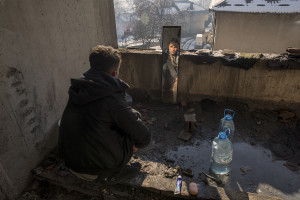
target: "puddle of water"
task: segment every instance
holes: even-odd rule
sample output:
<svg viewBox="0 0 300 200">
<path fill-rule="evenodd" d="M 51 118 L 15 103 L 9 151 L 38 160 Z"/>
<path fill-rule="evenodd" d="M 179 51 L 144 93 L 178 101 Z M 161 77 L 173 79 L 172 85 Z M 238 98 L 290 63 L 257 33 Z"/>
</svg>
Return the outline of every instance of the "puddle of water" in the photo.
<svg viewBox="0 0 300 200">
<path fill-rule="evenodd" d="M 291 171 L 284 166 L 285 161 L 273 160 L 271 151 L 258 146 L 252 146 L 246 143 L 233 143 L 233 160 L 231 164 L 231 170 L 229 180 L 225 186 L 233 190 L 266 194 L 285 197 L 285 199 L 296 199 L 300 193 L 300 172 L 295 173 Z M 170 159 L 175 160 L 175 164 L 185 168 L 191 168 L 194 174 L 194 178 L 198 178 L 198 174 L 202 172 L 202 171 L 208 173 L 209 169 L 211 152 L 211 144 L 205 141 L 203 141 L 193 146 L 182 146 L 178 147 L 177 151 L 170 151 L 165 154 Z M 239 169 L 244 167 L 250 169 L 252 169 L 243 175 L 241 169 Z"/>
<path fill-rule="evenodd" d="M 180 166 L 184 168 L 189 168 L 193 170 L 194 177 L 197 178 L 199 173 L 203 172 L 201 171 L 207 172 L 209 168 L 209 164 L 211 153 L 211 144 L 207 142 L 202 142 L 204 143 L 199 144 L 198 142 L 199 146 L 182 146 L 178 147 L 177 151 L 169 151 L 166 156 L 170 159 L 175 160 L 175 164 Z"/>
</svg>

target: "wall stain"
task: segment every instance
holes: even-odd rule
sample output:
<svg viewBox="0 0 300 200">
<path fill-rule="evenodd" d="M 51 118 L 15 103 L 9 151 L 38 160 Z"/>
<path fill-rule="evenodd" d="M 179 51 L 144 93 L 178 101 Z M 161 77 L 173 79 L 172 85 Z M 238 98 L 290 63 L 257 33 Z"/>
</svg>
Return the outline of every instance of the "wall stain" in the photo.
<svg viewBox="0 0 300 200">
<path fill-rule="evenodd" d="M 34 118 L 36 117 L 32 118 L 27 122 L 27 126 L 28 124 L 29 126 L 33 124 L 35 121 L 36 123 L 36 118 Z"/>
<path fill-rule="evenodd" d="M 10 86 L 10 90 L 14 93 L 18 95 L 19 97 L 12 95 L 13 100 L 12 98 L 11 112 L 13 112 L 14 117 L 17 124 L 22 135 L 26 135 L 30 134 L 34 136 L 33 140 L 36 140 L 38 135 L 37 135 L 40 131 L 38 130 L 41 130 L 40 123 L 38 122 L 35 108 L 37 106 L 33 106 L 30 102 L 28 98 L 28 93 L 26 87 L 24 83 L 24 77 L 22 72 L 15 67 L 9 67 L 6 76 L 11 83 Z M 23 138 L 25 143 L 26 143 L 25 138 Z M 34 98 L 36 98 L 35 94 L 34 93 Z M 28 146 L 27 143 L 26 146 Z"/>
<path fill-rule="evenodd" d="M 38 125 L 34 127 L 31 131 L 32 134 L 33 132 L 33 134 L 40 129 L 40 125 Z"/>
<path fill-rule="evenodd" d="M 19 103 L 19 107 L 21 107 L 21 108 L 27 105 L 28 103 L 28 99 L 24 99 L 20 101 L 22 102 Z"/>
<path fill-rule="evenodd" d="M 12 87 L 16 87 L 20 85 L 21 85 L 22 82 L 21 81 L 17 81 L 11 84 Z"/>
<path fill-rule="evenodd" d="M 20 75 L 22 79 L 24 78 L 22 72 L 17 69 L 18 68 L 13 67 L 9 67 L 9 69 L 6 75 L 7 78 L 11 78 L 9 77 Z"/>
<path fill-rule="evenodd" d="M 24 118 L 31 114 L 33 112 L 34 108 L 32 107 L 30 107 L 26 109 L 24 113 L 23 111 L 22 117 L 24 117 Z"/>
<path fill-rule="evenodd" d="M 16 91 L 17 95 L 20 95 L 28 93 L 26 92 L 28 91 L 24 88 L 20 87 L 15 89 L 17 90 Z"/>
</svg>

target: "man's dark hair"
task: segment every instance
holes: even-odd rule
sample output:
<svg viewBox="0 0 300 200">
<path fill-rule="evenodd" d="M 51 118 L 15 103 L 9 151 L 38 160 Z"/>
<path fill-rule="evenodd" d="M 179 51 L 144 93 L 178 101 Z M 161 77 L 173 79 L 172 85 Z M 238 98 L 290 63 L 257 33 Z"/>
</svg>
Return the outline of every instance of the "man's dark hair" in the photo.
<svg viewBox="0 0 300 200">
<path fill-rule="evenodd" d="M 178 39 L 174 38 L 173 38 L 169 41 L 169 45 L 172 44 L 178 47 L 179 47 L 179 43 Z"/>
<path fill-rule="evenodd" d="M 90 65 L 91 68 L 99 71 L 103 71 L 109 73 L 113 70 L 117 69 L 117 68 L 121 62 L 121 56 L 120 52 L 116 49 L 115 49 L 110 46 L 96 45 L 98 46 L 93 47 L 90 51 L 89 59 Z"/>
</svg>

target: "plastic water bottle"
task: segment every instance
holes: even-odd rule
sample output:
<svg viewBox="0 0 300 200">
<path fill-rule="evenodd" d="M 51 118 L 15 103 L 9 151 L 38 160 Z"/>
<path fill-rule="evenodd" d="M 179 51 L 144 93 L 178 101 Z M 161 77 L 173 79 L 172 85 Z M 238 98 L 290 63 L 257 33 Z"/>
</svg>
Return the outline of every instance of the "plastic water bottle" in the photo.
<svg viewBox="0 0 300 200">
<path fill-rule="evenodd" d="M 230 135 L 229 139 L 233 139 L 234 134 L 235 130 L 235 126 L 233 120 L 235 113 L 235 111 L 229 109 L 225 109 L 224 112 L 224 118 L 221 119 L 219 127 L 219 132 L 225 132 L 229 127 L 230 131 Z"/>
<path fill-rule="evenodd" d="M 224 175 L 229 173 L 230 171 L 230 166 L 232 159 L 233 150 L 231 141 L 227 138 L 230 134 L 230 130 L 229 128 L 224 132 L 219 132 L 219 134 L 213 141 L 212 148 L 212 152 L 210 164 L 210 169 L 214 174 L 219 175 Z M 226 135 L 226 132 L 228 132 L 228 135 Z"/>
</svg>

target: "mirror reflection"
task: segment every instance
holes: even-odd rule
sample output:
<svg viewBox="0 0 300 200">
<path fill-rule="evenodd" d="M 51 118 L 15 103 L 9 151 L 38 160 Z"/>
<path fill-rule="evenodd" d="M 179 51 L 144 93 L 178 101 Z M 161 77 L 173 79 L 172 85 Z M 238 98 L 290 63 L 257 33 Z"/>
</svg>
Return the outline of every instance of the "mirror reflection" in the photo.
<svg viewBox="0 0 300 200">
<path fill-rule="evenodd" d="M 179 60 L 180 44 L 179 39 L 180 41 L 180 27 L 164 27 L 163 30 L 163 50 L 162 55 L 163 59 L 162 80 L 162 100 L 165 102 L 172 103 L 176 103 L 177 101 L 177 96 L 178 74 L 178 64 Z"/>
</svg>

